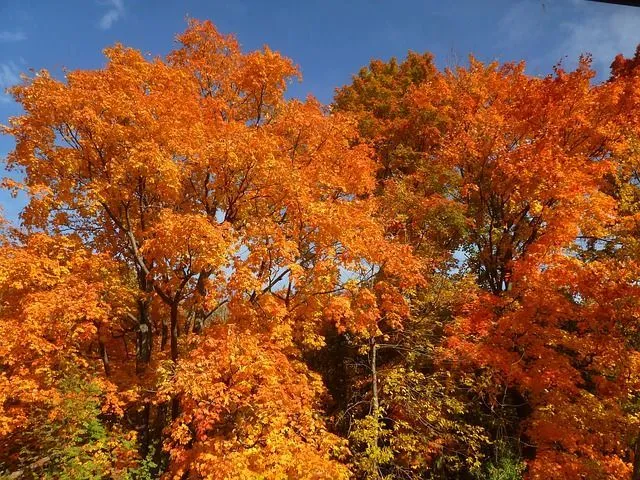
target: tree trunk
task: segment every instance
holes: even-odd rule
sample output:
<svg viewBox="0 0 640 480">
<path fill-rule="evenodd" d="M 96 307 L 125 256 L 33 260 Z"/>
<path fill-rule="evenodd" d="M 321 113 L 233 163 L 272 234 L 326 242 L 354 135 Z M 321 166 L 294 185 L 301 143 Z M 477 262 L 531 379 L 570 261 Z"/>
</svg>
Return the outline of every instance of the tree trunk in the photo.
<svg viewBox="0 0 640 480">
<path fill-rule="evenodd" d="M 157 476 L 153 478 L 160 478 L 160 466 L 166 463 L 166 458 L 167 452 L 162 447 L 163 430 L 167 425 L 167 403 L 165 402 L 159 404 L 155 410 L 155 416 L 153 424 L 153 428 L 151 431 L 153 436 L 152 438 L 154 449 L 153 462 L 158 466 L 154 469 Z"/>
<path fill-rule="evenodd" d="M 377 381 L 377 345 L 375 339 L 371 338 L 371 354 L 372 388 L 372 407 L 376 414 L 379 408 L 378 388 Z"/>
<path fill-rule="evenodd" d="M 167 344 L 168 339 L 169 335 L 168 327 L 167 323 L 166 318 L 162 318 L 161 335 L 161 350 L 164 351 Z"/>
<path fill-rule="evenodd" d="M 176 363 L 178 359 L 178 305 L 179 303 L 176 299 L 171 305 L 170 325 L 171 345 L 171 358 L 174 363 Z"/>
<path fill-rule="evenodd" d="M 138 308 L 139 324 L 137 334 L 136 357 L 136 372 L 139 374 L 145 371 L 151 359 L 152 345 L 152 330 L 149 315 L 149 303 L 143 300 L 138 300 Z"/>
<path fill-rule="evenodd" d="M 374 436 L 372 444 L 376 449 L 379 445 L 379 441 L 380 419 L 377 374 L 377 345 L 374 337 L 370 341 L 371 363 L 372 398 L 372 412 L 376 420 Z M 376 470 L 378 470 L 378 460 L 375 455 L 370 458 Z"/>
<path fill-rule="evenodd" d="M 631 479 L 634 480 L 640 480 L 640 437 L 638 437 L 634 443 L 634 452 L 633 467 L 633 471 Z"/>
<path fill-rule="evenodd" d="M 171 358 L 174 364 L 177 363 L 178 357 L 178 337 L 179 333 L 178 324 L 178 309 L 179 301 L 175 300 L 171 305 L 170 327 L 171 337 Z M 179 400 L 177 396 L 173 396 L 171 400 L 171 417 L 174 421 L 179 416 Z"/>
<path fill-rule="evenodd" d="M 171 419 L 174 420 L 179 416 L 180 410 L 180 402 L 178 397 L 177 396 L 173 396 L 171 400 Z"/>
<path fill-rule="evenodd" d="M 149 453 L 151 441 L 151 426 L 150 422 L 151 416 L 151 406 L 149 402 L 146 402 L 142 414 L 142 424 L 140 428 L 141 432 L 140 439 L 140 452 L 142 458 L 146 458 Z"/>
<path fill-rule="evenodd" d="M 100 356 L 102 360 L 105 373 L 106 376 L 109 377 L 111 372 L 110 367 L 109 359 L 108 355 L 104 341 L 100 337 L 99 342 L 99 346 Z"/>
<path fill-rule="evenodd" d="M 203 326 L 203 321 L 205 317 L 205 313 L 203 309 L 199 308 L 194 318 L 193 329 L 193 333 L 197 334 L 201 334 Z"/>
</svg>

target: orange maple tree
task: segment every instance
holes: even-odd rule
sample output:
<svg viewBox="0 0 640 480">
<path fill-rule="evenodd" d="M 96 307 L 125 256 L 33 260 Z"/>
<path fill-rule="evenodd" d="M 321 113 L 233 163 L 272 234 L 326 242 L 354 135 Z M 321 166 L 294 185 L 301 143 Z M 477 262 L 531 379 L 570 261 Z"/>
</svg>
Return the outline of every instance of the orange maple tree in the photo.
<svg viewBox="0 0 640 480">
<path fill-rule="evenodd" d="M 637 389 L 637 351 L 628 340 L 637 323 L 636 260 L 612 261 L 602 250 L 602 242 L 614 243 L 618 196 L 608 186 L 620 165 L 628 165 L 634 143 L 634 60 L 616 59 L 612 81 L 593 87 L 593 73 L 585 56 L 573 73 L 557 68 L 554 75 L 539 79 L 525 74 L 524 64 L 485 65 L 470 57 L 469 66 L 439 73 L 432 68 L 429 58 L 410 54 L 402 64 L 374 62 L 336 95 L 336 107 L 357 114 L 362 133 L 377 150 L 381 196 L 387 210 L 386 227 L 399 238 L 416 246 L 419 252 L 474 277 L 478 288 L 448 322 L 442 350 L 430 357 L 449 371 L 453 365 L 463 379 L 472 368 L 483 368 L 473 389 L 493 411 L 514 410 L 516 422 L 498 418 L 497 441 L 506 434 L 521 440 L 518 447 L 527 460 L 529 478 L 626 478 L 631 473 L 630 448 L 638 428 L 635 413 L 629 414 L 629 400 Z M 400 426 L 405 419 L 401 416 L 394 421 Z"/>
<path fill-rule="evenodd" d="M 198 348 L 181 342 L 191 318 L 201 327 L 220 321 L 215 313 L 224 307 L 228 325 L 238 325 L 246 336 L 256 335 L 283 351 L 275 358 L 295 360 L 298 350 L 321 345 L 324 325 L 336 320 L 324 316 L 325 304 L 333 297 L 346 298 L 349 308 L 365 295 L 369 279 L 384 269 L 390 289 L 419 280 L 419 265 L 411 263 L 409 249 L 389 242 L 373 214 L 377 208 L 370 196 L 374 183 L 369 147 L 354 145 L 356 123 L 348 116 L 330 113 L 315 100 L 284 100 L 284 88 L 297 71 L 289 60 L 268 49 L 244 54 L 233 37 L 219 34 L 210 22 L 191 21 L 188 30 L 178 37 L 178 48 L 165 59 L 146 60 L 139 52 L 119 46 L 106 50 L 108 64 L 101 70 L 68 72 L 63 82 L 42 71 L 12 91 L 26 113 L 12 120 L 7 132 L 15 136 L 17 144 L 7 164 L 25 169 L 24 186 L 32 199 L 22 215 L 26 225 L 55 233 L 73 232 L 89 247 L 127 267 L 136 284 L 137 313 L 127 312 L 137 323 L 137 370 L 145 386 L 162 376 L 163 363 L 153 362 L 153 352 L 170 342 L 170 357 L 175 369 L 182 349 Z M 176 430 L 186 423 L 179 417 L 183 367 L 171 374 L 176 383 L 171 397 Z M 151 305 L 159 299 L 169 313 L 154 323 Z M 220 349 L 220 362 L 234 350 Z M 298 382 L 293 372 L 280 380 Z M 299 407 L 309 409 L 315 404 L 309 399 Z M 374 307 L 377 300 L 374 294 L 366 305 Z M 197 431 L 200 416 L 190 420 Z M 367 313 L 368 321 L 377 321 L 374 313 Z M 275 430 L 286 442 L 286 433 Z M 152 362 L 154 372 L 145 373 Z"/>
<path fill-rule="evenodd" d="M 21 226 L 0 238 L 0 472 L 54 478 L 501 478 L 509 472 L 529 478 L 640 478 L 639 362 L 638 137 L 640 94 L 640 57 L 615 59 L 610 80 L 597 85 L 587 56 L 573 72 L 558 68 L 544 79 L 526 74 L 524 64 L 483 64 L 471 56 L 468 66 L 438 71 L 430 54 L 410 53 L 405 61 L 374 61 L 337 92 L 334 106 L 286 97 L 287 85 L 301 75 L 291 60 L 267 48 L 245 53 L 234 36 L 220 33 L 210 22 L 191 20 L 167 57 L 150 58 L 120 44 L 106 49 L 104 68 L 64 72 L 62 79 L 42 70 L 10 90 L 25 111 L 2 129 L 17 141 L 5 163 L 23 174 L 23 181 L 7 180 L 5 186 L 29 195 Z"/>
<path fill-rule="evenodd" d="M 58 438 L 39 437 L 34 432 L 44 421 L 72 421 L 63 417 L 65 404 L 77 393 L 63 388 L 69 376 L 78 377 L 79 381 L 91 383 L 96 400 L 103 412 L 121 416 L 123 405 L 135 398 L 135 391 L 118 390 L 117 376 L 110 380 L 107 376 L 112 372 L 112 365 L 120 360 L 122 347 L 117 338 L 127 321 L 126 314 L 134 299 L 133 292 L 124 280 L 121 267 L 106 256 L 86 250 L 77 238 L 62 236 L 51 237 L 43 234 L 35 234 L 24 237 L 2 239 L 0 269 L 0 297 L 2 301 L 2 320 L 0 324 L 1 375 L 0 380 L 0 451 L 8 465 L 19 465 L 28 450 L 37 458 L 39 451 L 53 441 L 64 442 L 78 431 L 58 432 Z M 129 461 L 135 461 L 137 454 L 129 451 Z M 121 460 L 125 465 L 128 459 L 125 455 Z"/>
</svg>

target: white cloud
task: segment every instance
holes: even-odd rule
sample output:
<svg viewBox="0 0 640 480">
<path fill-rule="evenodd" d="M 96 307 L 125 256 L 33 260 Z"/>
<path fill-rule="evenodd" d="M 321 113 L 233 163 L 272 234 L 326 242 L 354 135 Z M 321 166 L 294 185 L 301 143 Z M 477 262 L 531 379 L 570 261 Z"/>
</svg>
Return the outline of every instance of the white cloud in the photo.
<svg viewBox="0 0 640 480">
<path fill-rule="evenodd" d="M 18 66 L 12 61 L 4 63 L 0 63 L 0 86 L 4 88 L 15 84 L 20 81 L 19 70 Z"/>
<path fill-rule="evenodd" d="M 0 42 L 18 42 L 28 39 L 25 33 L 21 31 L 0 31 Z"/>
<path fill-rule="evenodd" d="M 547 18 L 545 4 L 529 0 L 522 0 L 517 2 L 512 3 L 498 23 L 498 28 L 505 44 L 509 44 L 520 43 L 529 39 L 534 36 L 539 35 Z"/>
<path fill-rule="evenodd" d="M 13 99 L 5 92 L 6 88 L 10 87 L 19 83 L 20 81 L 20 71 L 17 65 L 13 61 L 2 63 L 0 63 L 0 103 L 8 103 Z"/>
<path fill-rule="evenodd" d="M 593 65 L 600 76 L 607 76 L 609 67 L 616 55 L 621 53 L 627 56 L 633 55 L 636 47 L 640 42 L 640 9 L 611 6 L 609 11 L 598 10 L 592 11 L 590 15 L 584 17 L 579 21 L 566 22 L 562 26 L 566 36 L 554 53 L 556 61 L 566 56 L 568 65 L 573 65 L 581 53 L 590 53 L 593 57 Z"/>
<path fill-rule="evenodd" d="M 106 12 L 101 18 L 99 22 L 99 27 L 104 30 L 107 30 L 117 21 L 124 15 L 124 0 L 104 0 L 99 3 L 107 8 Z"/>
</svg>

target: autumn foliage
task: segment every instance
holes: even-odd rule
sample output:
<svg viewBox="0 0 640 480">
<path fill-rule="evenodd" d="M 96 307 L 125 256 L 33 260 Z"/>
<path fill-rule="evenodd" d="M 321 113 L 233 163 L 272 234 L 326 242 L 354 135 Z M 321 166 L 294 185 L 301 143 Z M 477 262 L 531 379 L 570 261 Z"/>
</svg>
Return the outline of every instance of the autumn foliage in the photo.
<svg viewBox="0 0 640 480">
<path fill-rule="evenodd" d="M 221 34 L 210 22 L 191 21 L 170 55 L 151 59 L 120 44 L 107 49 L 104 68 L 66 72 L 62 79 L 42 70 L 10 90 L 24 112 L 2 129 L 17 142 L 5 165 L 18 173 L 4 187 L 29 196 L 20 227 L 4 224 L 0 251 L 0 474 L 14 478 L 325 479 L 357 478 L 640 479 L 640 267 L 639 218 L 640 50 L 633 59 L 615 58 L 609 81 L 596 84 L 588 56 L 571 72 L 558 67 L 544 79 L 526 74 L 525 64 L 484 64 L 471 57 L 467 66 L 440 71 L 429 54 L 409 53 L 405 61 L 374 61 L 337 92 L 332 106 L 285 97 L 286 87 L 301 74 L 290 60 L 268 48 L 244 53 L 234 36 Z"/>
</svg>

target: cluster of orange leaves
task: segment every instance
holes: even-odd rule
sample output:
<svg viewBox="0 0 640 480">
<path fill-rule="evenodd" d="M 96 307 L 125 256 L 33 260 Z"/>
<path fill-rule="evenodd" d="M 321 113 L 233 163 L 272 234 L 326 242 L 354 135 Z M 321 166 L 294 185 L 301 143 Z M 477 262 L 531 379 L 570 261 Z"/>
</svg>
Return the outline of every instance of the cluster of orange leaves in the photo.
<svg viewBox="0 0 640 480">
<path fill-rule="evenodd" d="M 33 413 L 39 409 L 49 410 L 49 414 L 53 419 L 62 400 L 57 385 L 66 369 L 80 369 L 85 379 L 96 379 L 103 387 L 105 394 L 103 400 L 104 410 L 122 414 L 122 396 L 131 397 L 127 392 L 117 392 L 116 386 L 102 376 L 98 365 L 87 357 L 87 351 L 98 350 L 98 343 L 110 342 L 111 332 L 119 327 L 118 318 L 131 307 L 132 292 L 118 274 L 120 267 L 109 258 L 86 250 L 76 238 L 35 234 L 25 239 L 22 244 L 10 243 L 4 238 L 0 263 L 2 314 L 0 329 L 0 445 L 7 451 L 12 451 L 12 435 L 33 427 Z"/>
<path fill-rule="evenodd" d="M 11 120 L 5 132 L 16 137 L 16 147 L 7 160 L 9 167 L 25 169 L 25 183 L 10 182 L 10 188 L 26 190 L 31 200 L 21 216 L 26 226 L 56 234 L 71 232 L 87 248 L 88 262 L 109 258 L 118 265 L 104 268 L 105 275 L 126 285 L 129 291 L 109 290 L 109 294 L 129 303 L 118 310 L 92 285 L 83 290 L 82 302 L 61 305 L 65 315 L 46 323 L 41 311 L 32 317 L 38 325 L 28 334 L 47 339 L 45 328 L 54 328 L 58 335 L 74 332 L 76 341 L 94 342 L 110 322 L 120 325 L 133 319 L 139 346 L 151 329 L 151 360 L 138 354 L 135 376 L 128 352 L 112 355 L 108 374 L 119 376 L 121 388 L 158 386 L 183 412 L 173 423 L 166 448 L 174 462 L 168 476 L 210 477 L 211 456 L 216 452 L 230 456 L 226 475 L 244 478 L 247 471 L 301 475 L 306 461 L 319 467 L 305 472 L 315 479 L 321 470 L 328 479 L 347 475 L 337 460 L 341 446 L 327 433 L 315 408 L 323 390 L 317 378 L 301 370 L 300 348 L 322 345 L 322 332 L 332 321 L 322 316 L 330 299 L 348 299 L 348 307 L 368 319 L 349 325 L 351 330 L 369 331 L 381 317 L 375 306 L 379 299 L 366 288 L 383 269 L 388 277 L 386 303 L 396 289 L 395 300 L 406 303 L 398 289 L 420 280 L 420 261 L 411 257 L 409 247 L 390 243 L 375 216 L 375 167 L 369 146 L 356 144 L 356 122 L 350 115 L 332 114 L 312 97 L 304 101 L 284 99 L 286 84 L 299 73 L 292 62 L 267 48 L 244 54 L 233 36 L 221 35 L 210 22 L 191 21 L 186 32 L 177 37 L 179 47 L 163 59 L 146 59 L 140 52 L 118 45 L 105 51 L 108 63 L 100 70 L 67 72 L 63 82 L 42 71 L 12 91 L 26 113 Z M 257 369 L 250 376 L 260 394 L 237 400 L 246 405 L 261 401 L 266 432 L 204 435 L 217 421 L 222 429 L 241 421 L 247 407 L 227 405 L 230 400 L 215 397 L 226 372 L 197 367 L 202 360 L 217 368 Z M 228 322 L 241 328 L 245 337 L 229 338 L 213 327 L 195 348 L 189 338 L 187 318 L 198 317 L 200 322 L 218 322 L 214 312 L 224 305 Z M 33 308 L 51 310 L 60 301 L 75 302 L 75 296 L 55 294 L 46 289 L 39 299 L 19 293 L 12 295 Z M 163 384 L 161 360 L 165 343 L 170 343 L 175 372 Z M 245 435 L 256 436 L 263 453 L 244 452 Z M 16 390 L 20 376 L 8 372 L 5 390 Z M 76 289 L 83 285 L 76 276 L 96 271 L 88 267 L 70 275 Z M 250 350 L 232 362 L 236 341 Z M 97 369 L 100 362 L 78 355 L 77 361 Z M 226 408 L 241 415 L 235 420 L 218 418 Z M 290 401 L 285 406 L 274 402 L 282 396 L 276 385 L 284 389 Z M 188 443 L 179 435 L 188 427 L 197 433 Z M 203 402 L 212 407 L 207 417 L 198 406 Z M 7 352 L 7 358 L 19 358 L 27 352 Z M 230 389 L 228 395 L 239 397 L 246 391 Z M 144 399 L 148 403 L 160 404 L 162 397 Z M 199 458 L 188 468 L 185 458 Z M 22 390 L 38 391 L 32 382 Z M 33 265 L 36 274 L 46 267 Z M 66 345 L 55 348 L 72 352 Z"/>
<path fill-rule="evenodd" d="M 537 79 L 526 74 L 523 65 L 484 65 L 472 58 L 469 67 L 438 73 L 428 56 L 411 55 L 402 66 L 377 62 L 338 94 L 334 111 L 313 100 L 285 100 L 286 83 L 300 74 L 292 62 L 269 48 L 244 54 L 233 36 L 221 35 L 211 23 L 192 21 L 168 57 L 151 59 L 119 45 L 106 50 L 107 65 L 100 70 L 68 72 L 62 82 L 43 71 L 12 90 L 25 112 L 3 129 L 17 140 L 7 165 L 25 170 L 25 183 L 9 183 L 31 196 L 22 218 L 27 227 L 45 232 L 24 234 L 3 243 L 0 261 L 0 446 L 28 424 L 32 408 L 56 408 L 55 373 L 70 363 L 90 376 L 111 375 L 118 387 L 105 379 L 105 409 L 123 415 L 125 404 L 140 400 L 124 392 L 157 382 L 155 395 L 146 404 L 175 403 L 164 444 L 170 460 L 166 478 L 349 478 L 344 441 L 330 432 L 321 413 L 327 395 L 321 379 L 302 362 L 302 352 L 322 345 L 326 327 L 369 341 L 389 331 L 399 331 L 411 312 L 408 301 L 427 276 L 444 272 L 456 252 L 466 251 L 478 285 L 448 330 L 448 356 L 459 369 L 483 368 L 496 378 L 496 386 L 516 389 L 533 411 L 522 423 L 522 436 L 537 449 L 528 463 L 529 478 L 624 477 L 630 473 L 629 441 L 638 431 L 638 418 L 625 410 L 625 401 L 638 389 L 640 357 L 627 340 L 638 324 L 638 257 L 633 247 L 589 262 L 581 258 L 576 238 L 613 238 L 632 246 L 638 213 L 617 203 L 611 179 L 635 171 L 640 105 L 640 67 L 635 60 L 616 59 L 611 81 L 594 87 L 587 59 L 575 70 Z M 166 370 L 153 360 L 135 376 L 126 351 L 107 361 L 103 352 L 116 350 L 112 334 L 137 317 L 141 333 L 145 308 L 160 303 L 171 317 L 152 321 L 152 356 L 164 358 L 159 336 L 169 324 L 172 365 Z M 190 314 L 209 324 L 201 335 L 188 335 Z M 498 405 L 500 390 L 482 392 Z M 222 320 L 213 313 L 224 304 L 228 314 Z M 370 84 L 370 73 L 387 80 Z"/>
<path fill-rule="evenodd" d="M 361 132 L 376 149 L 383 194 L 383 209 L 389 230 L 400 240 L 413 245 L 418 253 L 429 256 L 437 268 L 449 268 L 457 255 L 479 284 L 475 291 L 461 290 L 469 298 L 448 329 L 444 361 L 462 371 L 481 368 L 493 376 L 492 386 L 480 392 L 496 410 L 502 408 L 512 388 L 531 412 L 521 419 L 519 436 L 528 447 L 527 478 L 628 478 L 633 469 L 630 447 L 638 438 L 638 416 L 632 405 L 639 387 L 637 340 L 638 310 L 637 199 L 637 149 L 640 82 L 639 52 L 634 59 L 615 58 L 610 80 L 595 86 L 588 56 L 581 58 L 577 69 L 568 73 L 559 67 L 544 79 L 525 74 L 525 64 L 484 64 L 471 57 L 469 66 L 437 72 L 430 56 L 411 53 L 403 63 L 375 61 L 361 71 L 352 84 L 339 90 L 336 99 L 340 111 L 352 111 L 359 119 Z M 582 249 L 588 244 L 597 246 L 586 255 Z"/>
</svg>

